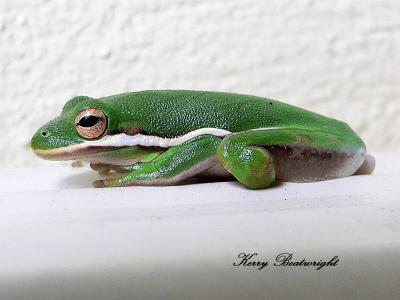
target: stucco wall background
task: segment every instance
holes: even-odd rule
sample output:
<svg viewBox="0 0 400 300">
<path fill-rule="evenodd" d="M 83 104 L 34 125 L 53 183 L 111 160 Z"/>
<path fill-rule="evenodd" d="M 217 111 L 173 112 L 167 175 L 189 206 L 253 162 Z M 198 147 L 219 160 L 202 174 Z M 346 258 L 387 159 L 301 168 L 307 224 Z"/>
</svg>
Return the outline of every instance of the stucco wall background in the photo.
<svg viewBox="0 0 400 300">
<path fill-rule="evenodd" d="M 0 0 L 0 167 L 44 164 L 29 151 L 29 139 L 39 126 L 58 114 L 66 100 L 77 95 L 99 97 L 122 92 L 147 89 L 192 89 L 240 92 L 277 99 L 346 121 L 364 138 L 371 152 L 400 150 L 400 54 L 400 2 L 394 0 L 282 1 L 235 0 L 227 1 L 206 0 L 170 1 L 161 0 L 141 1 L 37 1 Z"/>
</svg>

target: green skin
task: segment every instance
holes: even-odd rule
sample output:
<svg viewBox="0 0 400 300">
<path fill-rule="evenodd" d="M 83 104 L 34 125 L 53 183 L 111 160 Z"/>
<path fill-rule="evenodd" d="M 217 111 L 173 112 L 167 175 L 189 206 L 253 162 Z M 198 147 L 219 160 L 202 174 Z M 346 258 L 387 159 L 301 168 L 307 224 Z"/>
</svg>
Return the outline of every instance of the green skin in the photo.
<svg viewBox="0 0 400 300">
<path fill-rule="evenodd" d="M 133 92 L 96 99 L 82 96 L 76 97 L 67 102 L 63 109 L 62 114 L 39 129 L 32 139 L 31 146 L 34 152 L 42 158 L 54 160 L 88 160 L 92 162 L 92 168 L 104 174 L 111 170 L 123 173 L 122 177 L 94 182 L 95 187 L 106 187 L 140 185 L 169 185 L 179 183 L 190 177 L 201 174 L 215 166 L 232 175 L 241 183 L 251 189 L 260 189 L 269 187 L 276 179 L 301 182 L 321 180 L 349 176 L 356 172 L 366 159 L 365 144 L 356 133 L 345 123 L 299 108 L 273 100 L 248 95 L 214 92 L 165 90 Z M 94 140 L 85 139 L 79 135 L 76 128 L 75 117 L 86 108 L 94 108 L 103 112 L 107 118 L 107 129 L 103 135 Z M 184 136 L 196 130 L 201 133 L 201 128 L 214 128 L 202 134 L 198 134 L 173 146 L 122 144 L 92 147 L 109 136 L 119 137 L 122 132 L 132 137 L 139 133 L 144 136 L 161 137 L 166 141 Z M 227 134 L 214 134 L 217 129 L 227 131 Z"/>
</svg>

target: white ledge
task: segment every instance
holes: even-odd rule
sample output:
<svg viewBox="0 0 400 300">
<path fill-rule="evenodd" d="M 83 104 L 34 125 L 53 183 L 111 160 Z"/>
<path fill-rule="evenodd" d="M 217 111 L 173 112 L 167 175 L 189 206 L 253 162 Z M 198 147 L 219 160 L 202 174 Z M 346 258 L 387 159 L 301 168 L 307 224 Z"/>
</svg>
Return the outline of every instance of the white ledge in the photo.
<svg viewBox="0 0 400 300">
<path fill-rule="evenodd" d="M 337 299 L 393 298 L 400 294 L 399 277 L 400 265 L 400 161 L 397 154 L 376 156 L 377 168 L 374 174 L 308 184 L 283 183 L 267 190 L 251 192 L 234 182 L 205 183 L 168 187 L 142 187 L 95 189 L 90 184 L 99 176 L 87 168 L 60 167 L 0 170 L 0 299 L 256 299 L 260 298 Z M 311 267 L 283 267 L 273 266 L 276 255 L 283 252 L 292 252 L 296 259 L 320 260 L 339 256 L 338 266 L 326 267 L 318 271 Z M 240 252 L 258 253 L 257 260 L 268 260 L 270 264 L 260 271 L 253 267 L 233 266 Z"/>
</svg>

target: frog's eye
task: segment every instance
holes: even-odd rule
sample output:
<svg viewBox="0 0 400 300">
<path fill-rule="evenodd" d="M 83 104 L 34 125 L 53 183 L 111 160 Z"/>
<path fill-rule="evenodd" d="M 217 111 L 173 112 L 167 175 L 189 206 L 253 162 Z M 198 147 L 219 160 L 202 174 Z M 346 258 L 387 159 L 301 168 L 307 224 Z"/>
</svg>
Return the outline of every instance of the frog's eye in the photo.
<svg viewBox="0 0 400 300">
<path fill-rule="evenodd" d="M 101 137 L 105 132 L 107 128 L 107 118 L 103 112 L 97 109 L 91 108 L 87 108 L 79 113 L 75 119 L 75 126 L 78 133 L 82 138 L 89 139 L 95 139 Z"/>
</svg>

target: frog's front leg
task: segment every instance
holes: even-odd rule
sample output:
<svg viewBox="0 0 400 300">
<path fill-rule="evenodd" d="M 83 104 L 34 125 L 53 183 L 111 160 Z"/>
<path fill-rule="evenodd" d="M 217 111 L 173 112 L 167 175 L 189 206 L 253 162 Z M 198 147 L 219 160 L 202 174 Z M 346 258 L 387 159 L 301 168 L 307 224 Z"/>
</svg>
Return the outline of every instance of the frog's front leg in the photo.
<svg viewBox="0 0 400 300">
<path fill-rule="evenodd" d="M 158 148 L 147 148 L 139 146 L 130 146 L 132 147 L 127 147 L 102 153 L 98 156 L 94 158 L 96 162 L 90 162 L 90 167 L 101 175 L 108 175 L 110 171 L 114 171 L 118 173 L 129 173 L 136 170 L 136 166 L 138 162 L 149 162 L 153 160 L 166 150 Z"/>
<path fill-rule="evenodd" d="M 132 171 L 126 175 L 120 178 L 105 180 L 99 180 L 94 182 L 94 187 L 112 187 L 121 186 L 144 185 L 171 185 L 176 184 L 183 180 L 202 172 L 212 167 L 217 164 L 216 151 L 221 139 L 215 136 L 209 135 L 203 135 L 192 139 L 180 145 L 170 148 L 155 159 L 149 162 L 138 163 L 132 166 L 128 166 Z"/>
<path fill-rule="evenodd" d="M 232 134 L 224 138 L 218 147 L 217 156 L 223 167 L 233 175 L 240 182 L 249 188 L 254 189 L 267 188 L 277 178 L 285 181 L 304 182 L 314 181 L 337 178 L 352 175 L 364 161 L 365 153 L 365 148 L 362 142 L 358 140 L 354 140 L 324 132 L 313 131 L 296 128 L 267 128 L 265 129 L 256 129 Z"/>
</svg>

